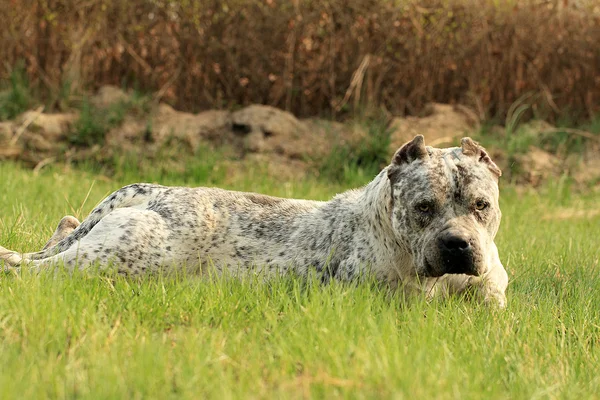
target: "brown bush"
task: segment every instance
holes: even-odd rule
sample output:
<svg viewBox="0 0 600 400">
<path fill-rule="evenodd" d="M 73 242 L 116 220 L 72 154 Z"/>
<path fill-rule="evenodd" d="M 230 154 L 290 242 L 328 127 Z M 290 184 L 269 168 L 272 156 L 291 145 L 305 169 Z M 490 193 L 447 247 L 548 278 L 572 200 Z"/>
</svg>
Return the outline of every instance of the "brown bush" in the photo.
<svg viewBox="0 0 600 400">
<path fill-rule="evenodd" d="M 600 18 L 592 0 L 584 10 L 569 6 L 567 1 L 515 1 L 513 5 L 497 6 L 495 1 L 461 0 L 363 0 L 349 1 L 279 0 L 0 0 L 5 5 L 0 6 L 0 77 L 6 78 L 17 61 L 24 60 L 30 80 L 51 100 L 57 98 L 65 82 L 70 82 L 72 89 L 93 89 L 105 84 L 136 86 L 142 91 L 152 91 L 181 110 L 195 110 L 259 103 L 280 107 L 302 117 L 323 114 L 336 116 L 360 108 L 382 106 L 394 114 L 418 113 L 427 102 L 470 103 L 484 117 L 503 117 L 512 103 L 525 93 L 534 93 L 535 111 L 550 119 L 568 112 L 586 118 L 597 112 L 600 95 Z"/>
</svg>

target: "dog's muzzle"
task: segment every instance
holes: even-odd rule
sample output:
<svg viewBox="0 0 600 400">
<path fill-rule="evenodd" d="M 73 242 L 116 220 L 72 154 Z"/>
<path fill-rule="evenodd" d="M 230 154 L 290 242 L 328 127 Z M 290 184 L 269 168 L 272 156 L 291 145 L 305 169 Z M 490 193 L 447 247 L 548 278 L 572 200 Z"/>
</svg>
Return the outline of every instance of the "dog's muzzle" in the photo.
<svg viewBox="0 0 600 400">
<path fill-rule="evenodd" d="M 454 232 L 443 232 L 438 239 L 438 248 L 440 260 L 440 266 L 445 274 L 457 274 L 478 275 L 475 265 L 473 248 L 468 237 Z"/>
</svg>

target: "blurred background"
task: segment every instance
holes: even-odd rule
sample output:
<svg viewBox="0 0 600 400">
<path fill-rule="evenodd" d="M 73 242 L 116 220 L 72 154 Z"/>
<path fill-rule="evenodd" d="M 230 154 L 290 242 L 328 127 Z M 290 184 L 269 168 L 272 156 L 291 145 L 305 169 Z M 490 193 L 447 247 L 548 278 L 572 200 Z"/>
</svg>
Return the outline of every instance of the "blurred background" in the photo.
<svg viewBox="0 0 600 400">
<path fill-rule="evenodd" d="M 51 163 L 85 164 L 110 177 L 123 169 L 125 154 L 137 154 L 135 168 L 143 168 L 143 159 L 152 158 L 166 170 L 184 174 L 183 155 L 215 154 L 231 163 L 249 162 L 264 166 L 264 172 L 290 180 L 313 175 L 343 182 L 362 172 L 368 176 L 387 163 L 394 150 L 416 134 L 423 133 L 428 144 L 439 146 L 456 144 L 460 136 L 471 135 L 488 148 L 510 182 L 536 186 L 552 178 L 566 176 L 578 185 L 597 187 L 600 177 L 600 3 L 593 0 L 504 1 L 496 0 L 388 0 L 326 1 L 230 0 L 226 1 L 106 0 L 3 0 L 0 9 L 0 159 L 12 159 L 38 170 Z"/>
</svg>

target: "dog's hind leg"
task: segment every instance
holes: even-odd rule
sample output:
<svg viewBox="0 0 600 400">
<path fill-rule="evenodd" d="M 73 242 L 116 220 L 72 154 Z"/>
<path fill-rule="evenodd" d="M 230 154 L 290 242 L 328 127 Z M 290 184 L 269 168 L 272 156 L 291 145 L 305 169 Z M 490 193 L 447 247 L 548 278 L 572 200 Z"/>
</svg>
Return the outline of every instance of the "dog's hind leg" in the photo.
<svg viewBox="0 0 600 400">
<path fill-rule="evenodd" d="M 65 238 L 81 224 L 75 217 L 71 216 L 66 216 L 61 219 L 53 235 L 48 241 L 43 248 L 43 250 L 47 249 L 56 245 L 60 241 Z"/>
<path fill-rule="evenodd" d="M 8 265 L 6 266 L 12 267 L 16 266 L 20 264 L 22 260 L 22 255 L 17 252 L 6 249 L 4 247 L 0 246 L 0 261 L 4 261 L 4 263 Z"/>
<path fill-rule="evenodd" d="M 68 236 L 80 223 L 74 216 L 64 216 L 61 220 L 52 236 L 43 248 L 43 249 L 47 249 L 56 245 L 61 240 Z M 4 261 L 5 264 L 10 267 L 14 267 L 20 265 L 23 260 L 22 254 L 12 251 L 0 246 L 0 261 Z"/>
<path fill-rule="evenodd" d="M 0 246 L 0 268 L 4 260 L 4 270 L 7 271 L 13 269 L 19 272 L 21 268 L 27 268 L 28 270 L 36 273 L 51 267 L 64 266 L 67 271 L 72 271 L 76 268 L 85 269 L 94 263 L 89 252 L 83 251 L 75 245 L 65 251 L 53 256 L 39 260 L 30 260 L 16 252 L 8 250 Z"/>
</svg>

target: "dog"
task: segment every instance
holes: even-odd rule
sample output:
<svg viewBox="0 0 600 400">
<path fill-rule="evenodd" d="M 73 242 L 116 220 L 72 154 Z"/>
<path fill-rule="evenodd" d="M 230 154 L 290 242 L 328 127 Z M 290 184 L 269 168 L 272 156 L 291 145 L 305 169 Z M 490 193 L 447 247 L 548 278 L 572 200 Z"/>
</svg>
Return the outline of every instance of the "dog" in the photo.
<svg viewBox="0 0 600 400">
<path fill-rule="evenodd" d="M 295 273 L 301 276 L 316 272 L 324 282 L 334 279 L 349 281 L 361 279 L 368 275 L 395 288 L 426 293 L 428 297 L 458 294 L 473 288 L 482 302 L 505 307 L 508 278 L 494 242 L 501 220 L 498 183 L 501 172 L 482 147 L 469 138 L 462 138 L 460 147 L 441 149 L 426 146 L 421 134 L 399 148 L 389 165 L 364 187 L 345 192 L 326 202 L 280 198 L 257 194 L 210 188 L 169 187 L 140 183 L 126 186 L 116 191 L 100 203 L 82 223 L 70 216 L 64 217 L 53 236 L 42 251 L 22 254 L 0 247 L 0 258 L 9 267 L 29 266 L 37 271 L 60 263 L 68 269 L 115 266 L 120 273 L 135 274 L 155 272 L 162 268 L 207 270 L 209 266 L 219 272 L 278 274 Z"/>
</svg>

